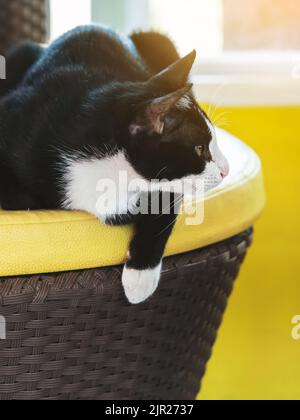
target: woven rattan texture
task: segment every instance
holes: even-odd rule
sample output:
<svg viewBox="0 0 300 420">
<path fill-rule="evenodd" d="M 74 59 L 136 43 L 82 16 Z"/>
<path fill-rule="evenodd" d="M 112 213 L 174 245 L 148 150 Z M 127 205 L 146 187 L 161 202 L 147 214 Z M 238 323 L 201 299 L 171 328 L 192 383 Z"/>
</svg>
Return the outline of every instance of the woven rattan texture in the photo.
<svg viewBox="0 0 300 420">
<path fill-rule="evenodd" d="M 222 243 L 189 253 L 165 259 L 163 275 L 158 292 L 147 302 L 137 306 L 130 306 L 125 300 L 120 282 L 121 276 L 121 267 L 99 269 L 28 277 L 0 279 L 0 314 L 6 318 L 7 340 L 0 340 L 0 400 L 23 400 L 52 399 L 56 400 L 133 399 L 139 400 L 182 399 L 191 400 L 195 398 L 211 352 L 233 284 L 252 238 L 252 231 L 247 231 Z"/>
<path fill-rule="evenodd" d="M 42 43 L 47 41 L 48 33 L 48 29 L 49 9 L 48 0 L 0 0 L 0 53 L 3 54 L 13 45 L 18 41 L 28 39 Z"/>
</svg>

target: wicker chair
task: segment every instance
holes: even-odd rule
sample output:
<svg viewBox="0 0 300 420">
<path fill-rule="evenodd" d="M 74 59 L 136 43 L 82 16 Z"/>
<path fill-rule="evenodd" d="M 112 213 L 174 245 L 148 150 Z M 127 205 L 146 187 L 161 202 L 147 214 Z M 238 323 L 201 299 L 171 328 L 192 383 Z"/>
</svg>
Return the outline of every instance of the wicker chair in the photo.
<svg viewBox="0 0 300 420">
<path fill-rule="evenodd" d="M 48 0 L 0 0 L 0 52 L 2 53 L 8 50 L 12 46 L 19 41 L 28 39 L 42 43 L 46 42 L 48 38 L 49 6 Z"/>
<path fill-rule="evenodd" d="M 45 236 L 44 214 L 8 214 L 0 211 L 0 250 L 0 400 L 127 400 L 193 400 L 197 395 L 233 285 L 252 240 L 252 224 L 263 208 L 263 185 L 259 167 L 246 184 L 241 186 L 235 181 L 237 190 L 243 188 L 239 198 L 242 202 L 246 192 L 251 204 L 241 205 L 236 213 L 226 208 L 227 202 L 232 201 L 232 187 L 219 194 L 223 201 L 209 201 L 207 224 L 195 231 L 175 236 L 169 248 L 159 289 L 146 303 L 136 306 L 129 305 L 124 297 L 120 281 L 121 277 L 123 249 L 119 252 L 117 247 L 126 248 L 126 240 L 117 242 L 113 229 L 105 232 L 105 241 L 97 247 L 94 240 L 90 242 L 85 229 L 78 230 L 77 224 L 66 225 L 61 241 L 52 246 L 49 259 L 41 254 L 48 245 L 40 238 L 51 237 L 51 224 Z M 38 41 L 45 41 L 47 30 L 45 15 L 46 5 L 44 1 L 0 0 L 0 30 L 5 36 L 0 35 L 3 50 L 19 39 L 29 37 Z M 218 217 L 212 215 L 215 211 L 227 214 L 211 234 L 211 226 Z M 89 261 L 81 260 L 72 247 L 74 242 L 82 255 L 89 249 Z M 114 243 L 115 252 L 111 252 L 111 264 L 107 264 L 106 245 Z M 87 220 L 85 225 L 94 233 L 96 221 Z M 59 230 L 65 228 L 62 216 L 57 214 Z M 241 153 L 254 155 L 247 147 L 243 147 Z M 34 261 L 31 268 L 29 250 Z M 21 217 L 26 226 L 18 224 Z M 235 147 L 242 146 L 236 141 Z"/>
</svg>

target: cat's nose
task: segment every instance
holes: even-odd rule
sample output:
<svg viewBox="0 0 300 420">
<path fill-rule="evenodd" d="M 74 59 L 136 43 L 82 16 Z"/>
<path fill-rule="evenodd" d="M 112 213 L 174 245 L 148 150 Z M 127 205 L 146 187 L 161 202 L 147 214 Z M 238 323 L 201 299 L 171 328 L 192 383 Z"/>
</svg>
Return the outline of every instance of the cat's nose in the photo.
<svg viewBox="0 0 300 420">
<path fill-rule="evenodd" d="M 230 170 L 230 166 L 229 162 L 226 158 L 222 156 L 222 158 L 217 162 L 218 168 L 220 172 L 220 174 L 223 179 L 227 177 L 229 174 Z"/>
<path fill-rule="evenodd" d="M 229 167 L 225 167 L 227 168 L 222 168 L 220 171 L 221 175 L 223 179 L 227 177 L 229 174 Z"/>
</svg>

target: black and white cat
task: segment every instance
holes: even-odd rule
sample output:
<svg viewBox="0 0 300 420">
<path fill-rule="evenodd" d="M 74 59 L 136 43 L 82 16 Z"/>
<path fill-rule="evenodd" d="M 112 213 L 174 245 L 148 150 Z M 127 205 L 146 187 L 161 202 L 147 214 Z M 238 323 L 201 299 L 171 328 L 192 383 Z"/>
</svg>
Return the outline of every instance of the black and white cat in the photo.
<svg viewBox="0 0 300 420">
<path fill-rule="evenodd" d="M 135 232 L 131 244 L 122 280 L 127 298 L 133 304 L 140 303 L 152 295 L 158 286 L 165 247 L 176 221 L 178 201 L 177 193 L 172 193 L 170 211 L 165 213 L 160 206 L 160 214 L 135 214 L 133 209 L 141 199 L 141 193 L 119 197 L 118 213 L 115 209 L 115 196 L 106 196 L 106 207 L 99 208 L 99 181 L 106 179 L 118 184 L 122 173 L 127 175 L 127 182 L 139 180 L 150 186 L 153 179 L 164 180 L 163 187 L 156 188 L 160 199 L 166 185 L 170 187 L 179 181 L 188 182 L 192 179 L 201 179 L 208 190 L 220 184 L 229 171 L 228 162 L 218 148 L 214 127 L 197 103 L 192 93 L 188 78 L 196 56 L 195 51 L 181 59 L 171 41 L 158 33 L 136 33 L 129 39 L 103 27 L 87 26 L 70 31 L 47 48 L 27 43 L 12 51 L 7 58 L 7 81 L 0 81 L 0 204 L 5 210 L 65 209 L 86 211 L 97 216 L 102 222 L 112 224 L 133 223 Z"/>
</svg>

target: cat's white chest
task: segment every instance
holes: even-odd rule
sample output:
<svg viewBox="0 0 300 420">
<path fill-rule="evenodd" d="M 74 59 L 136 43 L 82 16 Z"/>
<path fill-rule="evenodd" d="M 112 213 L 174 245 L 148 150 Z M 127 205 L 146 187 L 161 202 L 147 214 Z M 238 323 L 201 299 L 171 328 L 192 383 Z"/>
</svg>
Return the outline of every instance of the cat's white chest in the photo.
<svg viewBox="0 0 300 420">
<path fill-rule="evenodd" d="M 69 159 L 64 159 L 66 163 L 64 170 L 64 185 L 65 195 L 64 208 L 75 210 L 85 211 L 96 216 L 104 222 L 114 216 L 125 214 L 131 212 L 138 199 L 138 192 L 132 191 L 129 185 L 142 179 L 137 173 L 127 160 L 123 152 L 120 152 L 113 156 L 101 158 Z"/>
</svg>

